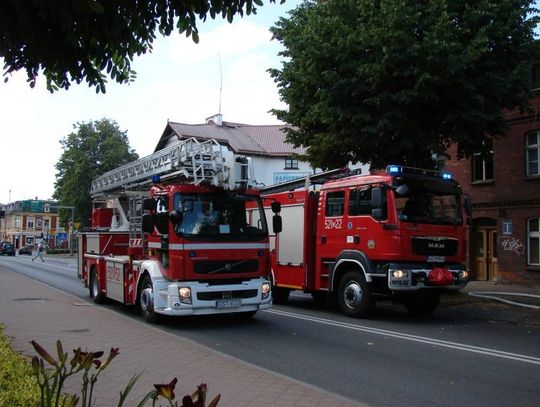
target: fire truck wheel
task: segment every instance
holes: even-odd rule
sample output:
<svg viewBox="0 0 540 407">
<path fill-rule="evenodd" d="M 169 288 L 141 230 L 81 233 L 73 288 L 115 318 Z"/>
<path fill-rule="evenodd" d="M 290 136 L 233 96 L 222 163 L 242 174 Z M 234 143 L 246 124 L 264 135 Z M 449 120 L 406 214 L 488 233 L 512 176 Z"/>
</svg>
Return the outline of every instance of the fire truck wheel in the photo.
<svg viewBox="0 0 540 407">
<path fill-rule="evenodd" d="M 424 294 L 410 297 L 404 300 L 404 304 L 409 312 L 415 315 L 422 316 L 426 316 L 431 314 L 435 311 L 438 306 L 440 302 L 441 296 L 441 292 L 432 292 Z"/>
<path fill-rule="evenodd" d="M 151 279 L 148 275 L 144 275 L 140 284 L 139 291 L 138 300 L 138 304 L 141 314 L 145 321 L 152 323 L 158 322 L 159 315 L 154 312 L 153 293 L 153 287 Z"/>
<path fill-rule="evenodd" d="M 361 273 L 354 271 L 350 271 L 344 275 L 339 284 L 338 299 L 339 306 L 342 313 L 348 316 L 361 318 L 369 316 L 373 308 L 374 304 L 372 299 L 370 290 L 366 282 L 364 277 Z"/>
<path fill-rule="evenodd" d="M 90 295 L 90 296 L 96 304 L 102 304 L 104 303 L 106 299 L 105 295 L 101 292 L 99 287 L 96 268 L 95 267 L 91 269 L 89 289 Z"/>
<path fill-rule="evenodd" d="M 274 304 L 285 304 L 288 300 L 290 292 L 290 289 L 279 287 L 272 286 L 272 299 Z"/>
</svg>

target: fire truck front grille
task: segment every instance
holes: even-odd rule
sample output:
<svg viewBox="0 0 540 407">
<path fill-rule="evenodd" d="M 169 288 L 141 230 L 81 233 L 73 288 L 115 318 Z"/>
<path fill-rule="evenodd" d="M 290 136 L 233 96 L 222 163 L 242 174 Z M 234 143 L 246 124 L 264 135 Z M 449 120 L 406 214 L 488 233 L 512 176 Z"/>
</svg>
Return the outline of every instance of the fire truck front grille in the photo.
<svg viewBox="0 0 540 407">
<path fill-rule="evenodd" d="M 258 294 L 258 290 L 254 289 L 248 290 L 241 290 L 227 291 L 207 292 L 203 292 L 197 293 L 197 299 L 203 301 L 237 298 L 244 299 L 256 297 Z"/>
<path fill-rule="evenodd" d="M 204 274 L 209 275 L 214 274 L 218 275 L 223 274 L 258 272 L 259 264 L 258 260 L 231 260 L 229 261 L 197 261 L 194 265 L 194 272 L 197 274 Z"/>
<path fill-rule="evenodd" d="M 453 256 L 457 254 L 458 244 L 457 239 L 449 238 L 423 237 L 412 237 L 412 248 L 413 254 L 418 255 L 430 255 Z"/>
</svg>

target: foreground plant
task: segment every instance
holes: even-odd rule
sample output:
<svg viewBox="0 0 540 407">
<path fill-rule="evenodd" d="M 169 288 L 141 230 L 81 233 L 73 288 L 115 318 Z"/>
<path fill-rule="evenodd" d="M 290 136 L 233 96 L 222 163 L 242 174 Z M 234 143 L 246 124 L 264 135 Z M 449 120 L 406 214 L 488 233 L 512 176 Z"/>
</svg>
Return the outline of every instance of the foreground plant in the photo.
<svg viewBox="0 0 540 407">
<path fill-rule="evenodd" d="M 174 389 L 177 382 L 177 378 L 175 378 L 168 384 L 154 384 L 155 389 L 151 395 L 153 402 L 153 406 L 155 406 L 158 398 L 162 397 L 169 402 L 170 406 L 175 407 L 215 407 L 219 402 L 221 395 L 219 394 L 206 406 L 207 384 L 203 383 L 197 386 L 197 390 L 193 394 L 184 396 L 182 399 L 182 404 L 179 405 L 177 401 L 174 401 L 175 396 Z"/>
<path fill-rule="evenodd" d="M 40 389 L 41 407 L 76 407 L 81 400 L 82 407 L 88 407 L 95 405 L 94 388 L 99 376 L 119 353 L 119 348 L 111 348 L 107 359 L 102 362 L 101 358 L 105 353 L 101 351 L 95 352 L 82 351 L 80 347 L 73 351 L 73 356 L 68 361 L 68 353 L 64 352 L 62 344 L 58 339 L 57 344 L 57 358 L 54 357 L 36 341 L 30 342 L 40 357 L 34 356 L 32 360 L 32 368 Z M 182 398 L 182 405 L 175 401 L 174 389 L 178 378 L 174 378 L 169 384 L 155 384 L 154 389 L 146 394 L 137 406 L 142 407 L 148 400 L 152 399 L 152 405 L 155 406 L 159 399 L 163 397 L 172 407 L 216 407 L 222 395 L 219 394 L 206 406 L 207 387 L 206 383 L 200 384 L 192 395 L 187 395 Z M 80 396 L 75 394 L 64 394 L 62 391 L 65 381 L 78 373 L 82 373 L 82 384 Z M 130 380 L 126 386 L 120 393 L 120 397 L 117 406 L 121 407 L 139 379 L 141 374 L 136 374 Z M 52 367 L 45 368 L 45 362 Z"/>
</svg>

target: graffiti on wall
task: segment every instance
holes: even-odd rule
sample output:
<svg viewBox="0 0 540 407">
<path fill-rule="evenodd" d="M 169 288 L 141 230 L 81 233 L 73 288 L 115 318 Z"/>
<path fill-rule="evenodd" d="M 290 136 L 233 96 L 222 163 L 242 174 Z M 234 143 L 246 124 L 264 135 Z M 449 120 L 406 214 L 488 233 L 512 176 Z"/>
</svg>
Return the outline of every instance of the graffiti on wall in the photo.
<svg viewBox="0 0 540 407">
<path fill-rule="evenodd" d="M 500 240 L 502 249 L 507 252 L 511 252 L 517 255 L 523 255 L 525 251 L 524 245 L 522 241 L 514 237 L 510 236 L 505 236 Z"/>
</svg>

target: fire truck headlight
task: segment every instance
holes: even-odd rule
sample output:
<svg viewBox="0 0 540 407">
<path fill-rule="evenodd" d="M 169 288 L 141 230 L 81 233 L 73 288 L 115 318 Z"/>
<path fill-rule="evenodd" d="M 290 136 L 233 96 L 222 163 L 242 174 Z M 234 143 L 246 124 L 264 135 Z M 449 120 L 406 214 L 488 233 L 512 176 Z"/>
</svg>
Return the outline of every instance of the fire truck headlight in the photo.
<svg viewBox="0 0 540 407">
<path fill-rule="evenodd" d="M 191 289 L 188 287 L 179 287 L 178 290 L 180 301 L 182 303 L 187 304 L 191 304 L 192 302 L 191 293 Z"/>
<path fill-rule="evenodd" d="M 458 276 L 459 280 L 467 280 L 469 276 L 469 274 L 467 270 L 461 270 Z"/>
<path fill-rule="evenodd" d="M 392 272 L 392 277 L 395 279 L 400 279 L 407 278 L 408 276 L 408 272 L 405 270 L 395 270 L 393 271 Z"/>
<path fill-rule="evenodd" d="M 263 300 L 268 298 L 270 296 L 271 290 L 270 283 L 268 282 L 266 282 L 262 284 L 262 298 Z"/>
</svg>

